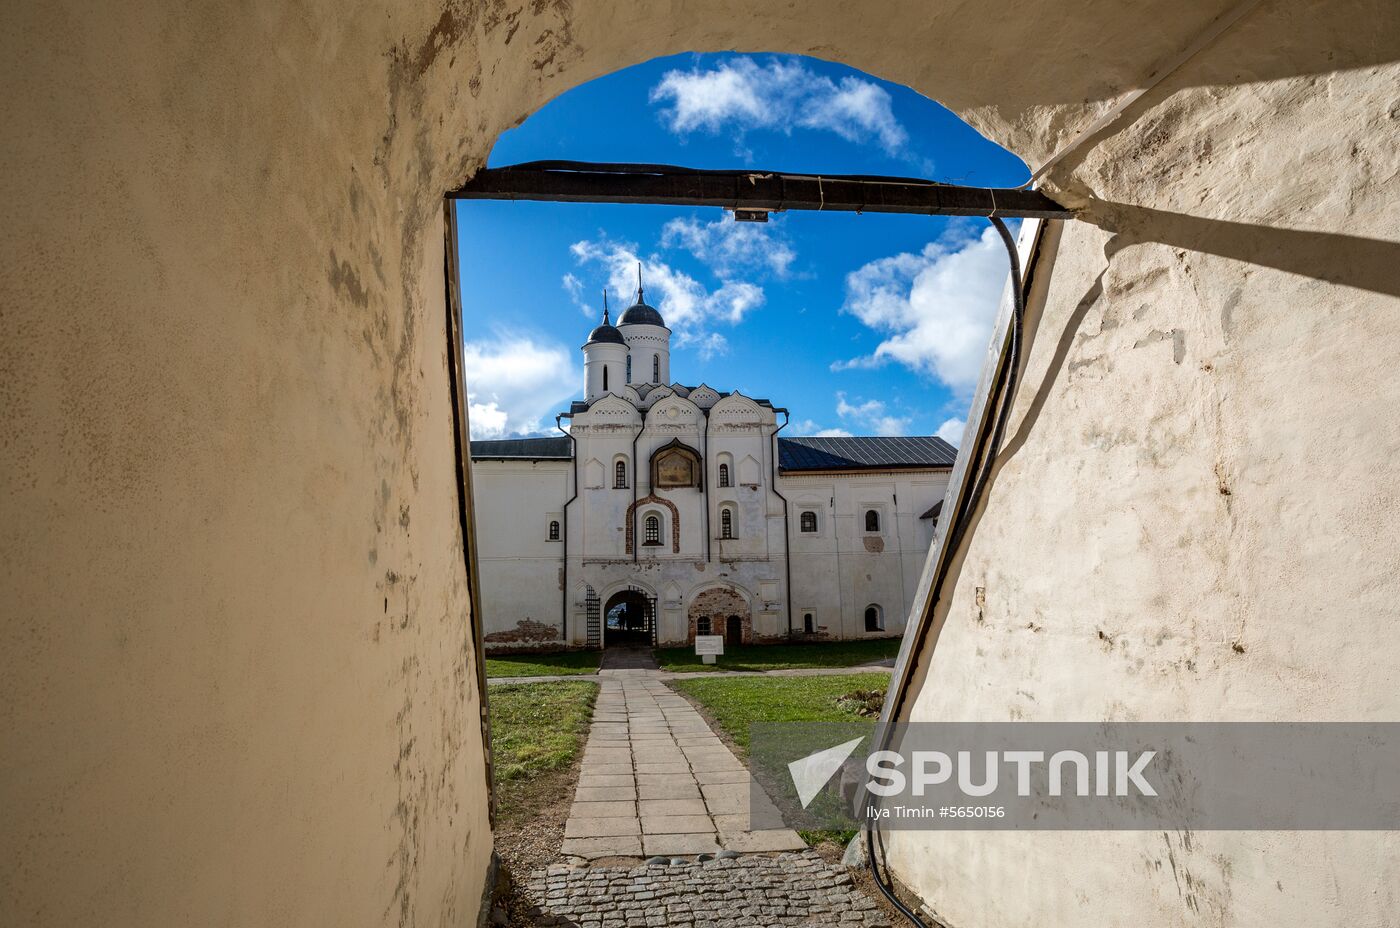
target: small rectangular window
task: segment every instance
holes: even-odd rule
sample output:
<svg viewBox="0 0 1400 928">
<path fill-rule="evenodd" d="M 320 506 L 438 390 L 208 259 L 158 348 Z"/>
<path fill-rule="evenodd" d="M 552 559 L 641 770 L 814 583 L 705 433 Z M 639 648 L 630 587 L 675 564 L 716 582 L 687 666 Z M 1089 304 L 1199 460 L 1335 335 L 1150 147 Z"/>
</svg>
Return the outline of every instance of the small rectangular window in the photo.
<svg viewBox="0 0 1400 928">
<path fill-rule="evenodd" d="M 803 511 L 800 516 L 800 530 L 802 533 L 813 534 L 818 531 L 818 520 L 816 512 L 812 511 Z"/>
</svg>

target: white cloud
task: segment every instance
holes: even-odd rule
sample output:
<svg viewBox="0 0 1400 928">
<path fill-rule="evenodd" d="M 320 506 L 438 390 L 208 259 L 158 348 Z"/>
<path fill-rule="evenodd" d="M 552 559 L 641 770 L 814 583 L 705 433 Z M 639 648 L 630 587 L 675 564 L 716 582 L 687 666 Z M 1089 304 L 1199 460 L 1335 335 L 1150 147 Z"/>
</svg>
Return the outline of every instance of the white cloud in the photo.
<svg viewBox="0 0 1400 928">
<path fill-rule="evenodd" d="M 778 220 L 763 224 L 736 222 L 729 216 L 706 223 L 694 218 L 677 218 L 667 222 L 663 229 L 661 242 L 663 247 L 682 247 L 698 259 L 708 264 L 719 277 L 728 279 L 741 271 L 753 270 L 766 271 L 781 279 L 788 275 L 797 254 L 786 242 L 777 237 Z"/>
<path fill-rule="evenodd" d="M 837 392 L 837 414 L 844 421 L 850 422 L 868 433 L 878 435 L 906 435 L 911 421 L 910 417 L 900 417 L 888 414 L 884 403 L 878 400 L 852 403 L 848 401 L 844 392 Z"/>
<path fill-rule="evenodd" d="M 871 355 L 832 364 L 832 370 L 873 366 L 890 360 L 936 377 L 958 392 L 971 391 L 981 370 L 1008 270 L 1007 256 L 999 235 L 990 227 L 977 237 L 956 234 L 926 246 L 920 254 L 905 253 L 873 261 L 847 275 L 844 309 L 869 327 L 887 336 Z"/>
<path fill-rule="evenodd" d="M 712 291 L 689 275 L 654 256 L 642 260 L 634 244 L 604 241 L 579 241 L 570 249 L 580 263 L 599 263 L 607 273 L 610 291 L 615 294 L 626 294 L 618 301 L 621 306 L 628 305 L 635 296 L 637 265 L 641 260 L 648 302 L 656 306 L 675 335 L 675 343 L 679 348 L 695 341 L 703 345 L 710 325 L 716 322 L 739 323 L 748 312 L 763 304 L 766 295 L 761 287 L 747 281 L 727 280 Z"/>
<path fill-rule="evenodd" d="M 812 72 L 800 63 L 774 59 L 763 65 L 745 56 L 704 68 L 668 71 L 650 93 L 651 102 L 665 104 L 662 114 L 671 131 L 681 134 L 698 131 L 717 133 L 728 126 L 740 135 L 755 128 L 789 132 L 792 126 L 829 131 L 854 143 L 874 142 L 891 155 L 907 157 L 908 134 L 893 114 L 890 95 L 877 83 L 852 76 L 842 77 L 839 82 Z"/>
<path fill-rule="evenodd" d="M 696 349 L 701 359 L 707 361 L 718 355 L 726 354 L 729 348 L 728 341 L 721 333 L 710 333 L 696 339 Z"/>
<path fill-rule="evenodd" d="M 596 307 L 592 305 L 584 298 L 583 285 L 577 276 L 572 273 L 565 273 L 561 280 L 562 285 L 569 295 L 570 299 L 580 310 L 585 316 L 592 317 L 601 313 L 601 293 Z"/>
<path fill-rule="evenodd" d="M 796 436 L 813 437 L 851 437 L 853 433 L 841 428 L 827 428 L 820 425 L 812 419 L 805 419 L 792 422 L 792 434 Z"/>
<path fill-rule="evenodd" d="M 492 339 L 464 342 L 465 378 L 469 396 L 469 424 L 472 438 L 495 438 L 539 432 L 552 428 L 554 415 L 577 390 L 581 380 L 581 373 L 574 363 L 574 353 L 562 345 L 537 341 L 530 338 L 497 333 Z"/>
<path fill-rule="evenodd" d="M 960 418 L 950 418 L 942 423 L 934 434 L 956 447 L 958 447 L 963 435 L 966 424 L 965 420 Z"/>
</svg>

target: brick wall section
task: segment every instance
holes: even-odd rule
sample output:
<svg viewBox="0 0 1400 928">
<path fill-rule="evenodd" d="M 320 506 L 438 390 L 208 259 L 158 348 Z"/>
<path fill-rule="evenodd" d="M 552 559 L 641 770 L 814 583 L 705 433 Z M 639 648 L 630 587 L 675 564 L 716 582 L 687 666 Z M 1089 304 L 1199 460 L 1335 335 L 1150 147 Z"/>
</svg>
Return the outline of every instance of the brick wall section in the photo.
<svg viewBox="0 0 1400 928">
<path fill-rule="evenodd" d="M 711 634 L 726 634 L 728 616 L 737 615 L 741 621 L 741 643 L 747 644 L 752 642 L 753 638 L 751 613 L 742 596 L 731 590 L 723 588 L 714 588 L 700 593 L 690 606 L 688 617 L 688 642 L 693 643 L 696 635 L 697 619 L 708 615 L 711 620 Z"/>
</svg>

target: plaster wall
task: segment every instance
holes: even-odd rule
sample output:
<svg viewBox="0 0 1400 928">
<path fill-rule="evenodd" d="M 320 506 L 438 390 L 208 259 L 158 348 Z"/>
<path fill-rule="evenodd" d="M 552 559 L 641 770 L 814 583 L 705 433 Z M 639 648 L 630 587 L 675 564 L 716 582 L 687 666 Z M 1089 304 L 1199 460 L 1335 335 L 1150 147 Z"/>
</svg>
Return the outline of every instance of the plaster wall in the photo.
<svg viewBox="0 0 1400 928">
<path fill-rule="evenodd" d="M 805 613 L 813 613 L 816 634 L 839 638 L 898 636 L 903 632 L 933 536 L 933 521 L 918 518 L 945 495 L 949 476 L 947 471 L 846 474 L 781 474 L 778 488 L 790 500 L 794 629 L 803 631 Z M 864 610 L 871 604 L 879 605 L 885 626 L 878 632 L 866 632 Z M 817 533 L 801 533 L 801 513 L 805 510 L 817 514 Z M 880 513 L 880 531 L 866 532 L 864 516 L 870 508 Z"/>
<path fill-rule="evenodd" d="M 504 461 L 478 460 L 473 463 L 475 512 L 485 645 L 489 649 L 513 649 L 557 646 L 564 641 L 561 625 L 564 554 L 564 504 L 572 478 L 571 461 Z M 549 526 L 552 521 L 561 523 L 561 539 L 550 541 Z"/>
<path fill-rule="evenodd" d="M 498 134 L 568 87 L 659 54 L 718 49 L 789 51 L 840 60 L 935 97 L 1035 165 L 1200 32 L 1222 5 L 1203 2 L 958 4 L 897 1 L 757 6 L 720 0 L 681 3 L 429 2 L 228 6 L 137 1 L 99 8 L 65 1 L 16 6 L 0 36 L 4 108 L 0 297 L 3 315 L 0 565 L 6 611 L 0 663 L 2 922 L 38 925 L 457 925 L 474 915 L 490 853 L 446 390 L 440 196 L 480 166 Z M 1381 0 L 1269 0 L 1050 175 L 1048 185 L 1085 210 L 1063 236 L 1011 441 L 935 646 L 919 657 L 934 674 L 915 710 L 926 718 L 1395 718 L 1400 476 L 1397 148 L 1400 8 Z M 1391 923 L 1398 839 L 1382 834 L 907 836 L 892 847 L 897 873 L 955 925 Z M 979 585 L 988 604 L 978 624 L 970 608 Z"/>
</svg>

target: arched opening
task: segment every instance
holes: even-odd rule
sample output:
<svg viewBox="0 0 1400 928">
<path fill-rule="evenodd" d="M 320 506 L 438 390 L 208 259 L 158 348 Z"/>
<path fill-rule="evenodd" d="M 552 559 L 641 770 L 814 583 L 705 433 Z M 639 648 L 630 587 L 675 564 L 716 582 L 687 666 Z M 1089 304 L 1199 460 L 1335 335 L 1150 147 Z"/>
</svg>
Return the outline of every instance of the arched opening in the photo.
<svg viewBox="0 0 1400 928">
<path fill-rule="evenodd" d="M 689 625 L 689 640 L 693 642 L 696 635 L 719 635 L 724 637 L 726 645 L 740 645 L 750 643 L 752 635 L 752 616 L 747 599 L 736 590 L 726 587 L 712 587 L 697 594 L 692 601 L 688 611 Z"/>
<path fill-rule="evenodd" d="M 655 615 L 655 599 L 639 588 L 629 588 L 613 594 L 607 601 L 604 608 L 604 628 L 603 643 L 606 648 L 627 647 L 648 647 L 654 643 Z"/>
<path fill-rule="evenodd" d="M 884 631 L 884 626 L 883 609 L 877 604 L 872 604 L 867 606 L 864 612 L 864 629 L 867 633 Z"/>
</svg>

